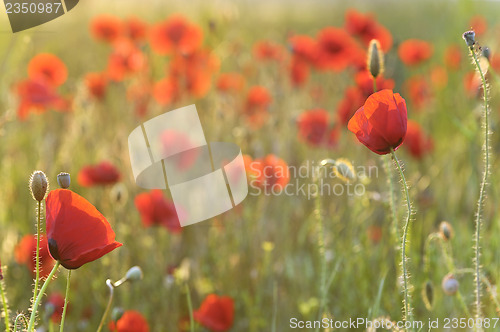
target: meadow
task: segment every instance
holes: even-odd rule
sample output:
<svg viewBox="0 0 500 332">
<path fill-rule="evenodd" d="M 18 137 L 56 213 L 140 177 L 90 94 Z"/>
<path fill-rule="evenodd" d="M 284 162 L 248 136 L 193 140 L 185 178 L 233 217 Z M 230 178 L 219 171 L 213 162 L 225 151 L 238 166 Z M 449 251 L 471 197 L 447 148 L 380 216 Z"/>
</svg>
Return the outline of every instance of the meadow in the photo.
<svg viewBox="0 0 500 332">
<path fill-rule="evenodd" d="M 29 321 L 33 295 L 37 218 L 40 211 L 43 247 L 40 251 L 43 277 L 55 266 L 46 223 L 60 220 L 49 200 L 55 201 L 59 173 L 66 172 L 72 177 L 68 189 L 83 197 L 103 215 L 122 245 L 72 270 L 64 329 L 68 331 L 97 331 L 110 296 L 106 280 L 121 280 L 132 266 L 139 266 L 143 275 L 115 288 L 111 309 L 105 320 L 103 331 L 317 331 L 368 330 L 366 322 L 422 321 L 424 327 L 405 330 L 465 331 L 500 330 L 500 305 L 496 283 L 500 280 L 500 216 L 499 212 L 500 94 L 500 4 L 493 1 L 284 1 L 112 1 L 82 0 L 71 12 L 45 25 L 11 34 L 6 16 L 1 18 L 0 53 L 0 277 L 3 288 L 0 330 L 27 331 L 24 322 L 14 329 L 16 315 L 23 313 Z M 130 165 L 128 135 L 140 124 L 166 112 L 195 103 L 207 141 L 235 143 L 244 154 L 249 192 L 245 200 L 230 211 L 193 225 L 180 227 L 169 190 L 145 190 L 136 184 Z M 398 93 L 405 101 L 404 139 L 381 154 L 360 143 L 348 120 L 379 90 Z M 67 268 L 59 267 L 38 308 L 36 331 L 58 331 L 66 289 Z M 402 271 L 402 237 L 408 211 L 401 175 L 393 156 L 394 149 L 405 176 L 412 208 L 406 247 L 406 278 Z M 30 175 L 37 170 L 44 171 L 50 187 L 38 201 L 30 191 Z M 58 244 L 62 256 L 61 241 L 96 242 L 96 229 L 64 234 Z M 481 207 L 480 250 L 476 250 L 478 202 L 482 182 L 486 183 Z M 473 29 L 476 43 L 468 45 L 462 34 Z M 393 135 L 395 123 L 388 120 L 380 125 Z M 170 137 L 169 144 L 185 144 L 185 136 Z M 364 318 L 364 325 L 334 324 Z M 368 61 L 369 48 L 378 54 L 379 60 Z M 486 109 L 481 72 L 488 86 Z M 306 327 L 325 318 L 329 326 Z M 484 182 L 485 151 L 490 169 Z M 70 212 L 61 218 L 75 223 Z M 479 272 L 473 259 L 480 253 Z M 485 127 L 490 132 L 485 150 Z"/>
</svg>

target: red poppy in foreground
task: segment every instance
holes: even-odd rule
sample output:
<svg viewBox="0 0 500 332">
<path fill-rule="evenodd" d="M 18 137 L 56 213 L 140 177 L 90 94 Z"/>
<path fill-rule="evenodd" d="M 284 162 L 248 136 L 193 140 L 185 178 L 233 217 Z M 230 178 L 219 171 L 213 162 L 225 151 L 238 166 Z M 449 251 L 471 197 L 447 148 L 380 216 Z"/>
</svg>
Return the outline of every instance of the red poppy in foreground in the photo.
<svg viewBox="0 0 500 332">
<path fill-rule="evenodd" d="M 25 264 L 35 276 L 35 272 L 36 248 L 36 244 L 37 240 L 35 235 L 25 235 L 18 244 L 15 249 L 15 259 L 17 263 L 21 264 Z M 51 270 L 55 262 L 52 259 L 48 251 L 47 244 L 47 238 L 42 235 L 40 242 L 40 250 L 39 254 L 40 264 L 40 277 L 47 277 L 50 273 Z"/>
<path fill-rule="evenodd" d="M 104 185 L 113 184 L 119 181 L 121 176 L 118 170 L 114 165 L 106 161 L 104 161 L 96 165 L 92 165 L 86 166 L 79 171 L 78 175 L 77 180 L 80 185 L 85 187 L 89 187 L 97 185 Z"/>
<path fill-rule="evenodd" d="M 121 243 L 115 241 L 115 234 L 111 227 L 103 215 L 89 202 L 84 198 L 70 190 L 64 189 L 58 189 L 50 192 L 46 199 L 46 225 L 49 251 L 51 256 L 58 261 L 67 269 L 76 269 L 87 263 L 94 261 L 122 245 Z"/>
<path fill-rule="evenodd" d="M 195 320 L 208 329 L 215 332 L 221 332 L 229 330 L 232 327 L 234 318 L 234 303 L 232 298 L 227 296 L 222 296 L 220 297 L 214 294 L 210 294 L 205 299 L 198 310 L 193 311 L 193 315 Z"/>
<path fill-rule="evenodd" d="M 128 310 L 115 322 L 109 322 L 108 328 L 113 332 L 149 332 L 149 326 L 146 320 L 143 315 L 136 311 L 132 310 Z"/>
<path fill-rule="evenodd" d="M 371 150 L 376 153 L 381 155 L 390 153 L 392 149 L 396 150 L 403 142 L 407 131 L 407 110 L 405 101 L 398 93 L 394 94 L 393 91 L 385 89 L 373 94 L 367 99 L 365 103 L 354 115 L 350 120 L 348 124 L 348 129 L 355 134 L 358 140 Z"/>
<path fill-rule="evenodd" d="M 59 293 L 54 293 L 48 297 L 47 302 L 45 305 L 46 310 L 49 311 L 53 312 L 50 318 L 54 323 L 59 323 L 61 320 L 62 315 L 64 306 L 65 298 Z M 51 307 L 50 309 L 47 307 Z"/>
<path fill-rule="evenodd" d="M 46 53 L 42 53 L 37 55 L 31 59 L 28 65 L 28 75 L 31 79 L 36 80 L 40 80 L 44 81 L 53 86 L 58 86 L 62 84 L 66 81 L 68 74 L 66 66 L 58 57 L 52 54 Z"/>
<path fill-rule="evenodd" d="M 152 190 L 148 193 L 142 193 L 137 195 L 134 202 L 141 216 L 143 225 L 147 227 L 158 225 L 162 226 L 174 233 L 178 233 L 182 230 L 174 204 L 165 198 L 161 190 Z"/>
</svg>

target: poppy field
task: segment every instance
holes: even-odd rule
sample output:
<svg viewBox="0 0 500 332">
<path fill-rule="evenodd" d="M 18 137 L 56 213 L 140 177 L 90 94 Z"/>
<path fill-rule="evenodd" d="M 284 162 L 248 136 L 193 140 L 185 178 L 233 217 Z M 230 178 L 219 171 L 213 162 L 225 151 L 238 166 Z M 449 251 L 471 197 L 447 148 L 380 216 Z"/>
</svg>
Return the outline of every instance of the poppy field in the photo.
<svg viewBox="0 0 500 332">
<path fill-rule="evenodd" d="M 499 160 L 500 146 L 500 40 L 499 3 L 466 0 L 437 2 L 243 1 L 107 1 L 87 0 L 56 20 L 21 32 L 0 34 L 0 108 L 0 331 L 115 331 L 119 332 L 212 331 L 500 331 L 500 212 Z M 224 189 L 230 195 L 227 209 L 195 219 L 202 212 L 222 206 L 223 195 L 212 184 L 192 193 L 183 209 L 176 189 L 185 182 L 172 182 L 167 153 L 175 151 L 174 168 L 188 171 L 202 160 L 194 142 L 196 129 L 184 130 L 181 123 L 164 123 L 165 129 L 158 134 L 161 171 L 147 186 L 135 169 L 133 130 L 144 134 L 146 155 L 153 166 L 154 142 L 148 142 L 148 121 L 190 110 L 194 104 L 214 173 L 219 166 L 207 142 L 231 143 L 241 149 L 239 174 L 228 172 L 229 160 L 221 159 Z M 243 183 L 249 192 L 237 202 L 234 182 Z"/>
</svg>

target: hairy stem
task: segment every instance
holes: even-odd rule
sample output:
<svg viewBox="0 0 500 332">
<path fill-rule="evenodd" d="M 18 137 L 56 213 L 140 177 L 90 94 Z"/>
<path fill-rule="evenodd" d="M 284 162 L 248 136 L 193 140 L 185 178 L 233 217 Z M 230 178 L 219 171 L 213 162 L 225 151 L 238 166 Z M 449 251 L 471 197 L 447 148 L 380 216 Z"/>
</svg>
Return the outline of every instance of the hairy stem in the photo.
<svg viewBox="0 0 500 332">
<path fill-rule="evenodd" d="M 36 247 L 36 251 L 35 268 L 36 272 L 34 288 L 33 303 L 37 297 L 38 290 L 39 284 L 40 266 L 39 262 L 40 258 L 40 248 L 41 226 L 41 201 L 38 201 L 37 216 L 37 231 L 36 235 L 37 239 Z"/>
<path fill-rule="evenodd" d="M 28 327 L 28 323 L 26 317 L 24 316 L 25 315 L 21 313 L 17 315 L 15 320 L 14 323 L 14 332 L 17 332 L 18 325 L 18 321 L 21 319 L 22 320 L 24 324 L 24 328 L 27 329 Z"/>
<path fill-rule="evenodd" d="M 393 157 L 395 163 L 399 171 L 402 183 L 406 198 L 407 208 L 407 215 L 405 221 L 403 232 L 402 242 L 401 246 L 402 248 L 401 257 L 402 261 L 403 279 L 404 305 L 404 320 L 412 322 L 413 321 L 409 296 L 409 286 L 407 265 L 406 248 L 407 239 L 408 233 L 411 217 L 411 203 L 409 195 L 407 183 L 400 163 L 393 149 L 391 149 L 391 153 Z"/>
<path fill-rule="evenodd" d="M 477 56 L 471 47 L 470 51 L 478 72 L 481 77 L 483 88 L 484 110 L 484 156 L 485 160 L 482 181 L 480 187 L 480 192 L 477 206 L 477 210 L 475 224 L 475 255 L 474 259 L 475 277 L 475 291 L 476 319 L 482 318 L 481 299 L 481 284 L 480 243 L 481 219 L 484 203 L 489 172 L 489 127 L 487 86 L 486 80 L 479 63 Z"/>
<path fill-rule="evenodd" d="M 9 310 L 7 300 L 5 293 L 5 289 L 3 280 L 0 279 L 0 293 L 3 306 L 4 313 L 5 323 L 6 332 L 9 332 L 10 330 L 9 314 Z"/>
<path fill-rule="evenodd" d="M 61 262 L 57 261 L 49 275 L 45 281 L 34 303 L 30 318 L 27 332 L 32 332 L 34 328 L 35 318 L 37 310 L 42 298 L 44 293 L 53 277 L 57 270 Z"/>
<path fill-rule="evenodd" d="M 65 319 L 67 308 L 69 295 L 70 283 L 71 274 L 71 270 L 68 270 L 67 282 L 66 289 L 65 299 L 63 311 L 61 318 L 60 328 L 60 332 L 63 332 Z"/>
</svg>

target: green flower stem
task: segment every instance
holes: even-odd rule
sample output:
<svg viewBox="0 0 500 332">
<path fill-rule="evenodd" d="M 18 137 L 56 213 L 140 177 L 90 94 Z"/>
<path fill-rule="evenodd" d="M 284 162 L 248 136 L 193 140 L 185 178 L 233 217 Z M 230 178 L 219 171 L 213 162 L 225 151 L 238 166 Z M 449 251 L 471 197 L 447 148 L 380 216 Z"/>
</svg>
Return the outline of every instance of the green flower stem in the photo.
<svg viewBox="0 0 500 332">
<path fill-rule="evenodd" d="M 477 210 L 475 224 L 476 228 L 475 237 L 475 255 L 474 260 L 475 272 L 476 318 L 482 318 L 481 301 L 481 282 L 480 259 L 480 239 L 481 219 L 482 211 L 484 204 L 486 187 L 489 173 L 489 127 L 487 85 L 485 77 L 479 64 L 479 61 L 472 47 L 470 50 L 471 54 L 477 69 L 481 77 L 483 88 L 484 110 L 484 151 L 485 161 L 482 181 L 480 187 L 480 192 L 477 206 Z"/>
<path fill-rule="evenodd" d="M 391 153 L 399 171 L 403 186 L 406 198 L 407 208 L 407 214 L 403 231 L 402 243 L 401 248 L 402 246 L 402 258 L 403 280 L 404 304 L 404 318 L 405 322 L 408 321 L 413 322 L 409 297 L 408 290 L 409 286 L 407 265 L 406 250 L 406 246 L 409 227 L 410 222 L 411 218 L 411 204 L 407 184 L 402 168 L 394 150 L 391 147 Z"/>
<path fill-rule="evenodd" d="M 36 237 L 37 235 L 36 252 L 36 261 L 35 259 L 36 272 L 34 290 L 33 301 L 37 298 L 38 292 L 39 283 L 40 267 L 39 261 L 40 259 L 39 254 L 40 256 L 40 248 L 41 226 L 41 201 L 38 201 L 37 218 L 37 230 Z"/>
<path fill-rule="evenodd" d="M 106 285 L 107 285 L 110 291 L 110 293 L 107 305 L 104 313 L 101 319 L 100 323 L 98 327 L 97 332 L 100 332 L 102 329 L 105 323 L 105 321 L 111 307 L 112 301 L 113 301 L 114 291 L 114 286 L 111 280 L 109 279 L 106 280 Z"/>
<path fill-rule="evenodd" d="M 186 282 L 185 287 L 186 294 L 188 307 L 190 322 L 190 331 L 193 332 L 194 332 L 194 323 L 193 310 L 191 298 L 190 291 L 188 284 Z"/>
<path fill-rule="evenodd" d="M 22 320 L 24 324 L 24 328 L 27 329 L 28 327 L 27 320 L 24 314 L 21 313 L 17 315 L 15 320 L 14 323 L 14 332 L 17 332 L 18 324 L 18 320 Z"/>
<path fill-rule="evenodd" d="M 49 275 L 43 285 L 34 303 L 33 308 L 31 313 L 28 327 L 27 331 L 32 332 L 34 329 L 35 318 L 38 307 L 44 294 L 44 293 L 57 270 L 61 262 L 57 261 Z"/>
<path fill-rule="evenodd" d="M 62 315 L 61 319 L 60 328 L 60 332 L 63 332 L 64 325 L 65 319 L 68 303 L 69 293 L 70 285 L 71 271 L 73 270 L 68 270 L 67 282 L 65 298 L 64 306 Z"/>
<path fill-rule="evenodd" d="M 3 306 L 4 313 L 5 323 L 6 332 L 9 332 L 10 330 L 9 315 L 9 310 L 7 300 L 5 294 L 4 284 L 3 280 L 0 280 L 0 293 Z"/>
</svg>

